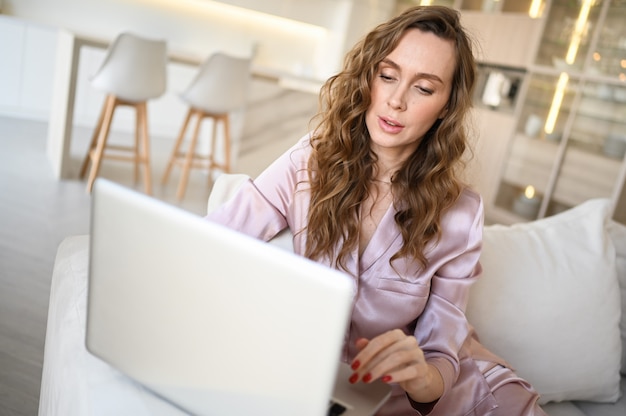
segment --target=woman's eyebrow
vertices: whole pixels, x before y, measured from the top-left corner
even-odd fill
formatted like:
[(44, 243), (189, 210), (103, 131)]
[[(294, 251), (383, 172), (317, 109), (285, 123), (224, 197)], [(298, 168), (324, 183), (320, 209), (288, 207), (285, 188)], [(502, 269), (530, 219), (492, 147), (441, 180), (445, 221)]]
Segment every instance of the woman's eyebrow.
[(396, 69), (400, 70), (400, 66), (392, 60), (388, 58), (384, 58), (381, 62), (382, 63), (384, 63)]
[[(434, 74), (430, 73), (417, 72), (415, 75), (416, 78), (429, 79), (429, 80), (443, 84), (443, 80), (438, 76)], [(380, 62), (386, 64), (395, 69), (399, 71), (401, 70), (401, 68), (397, 63), (392, 60), (388, 58), (385, 58)]]

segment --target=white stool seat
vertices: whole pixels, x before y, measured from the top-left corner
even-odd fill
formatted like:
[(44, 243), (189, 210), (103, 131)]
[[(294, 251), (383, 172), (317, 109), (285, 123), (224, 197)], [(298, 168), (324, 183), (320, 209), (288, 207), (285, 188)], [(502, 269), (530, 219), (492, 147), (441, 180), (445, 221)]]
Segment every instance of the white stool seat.
[[(230, 172), (230, 127), (229, 112), (245, 108), (249, 87), (251, 58), (244, 58), (231, 56), (224, 53), (217, 53), (212, 55), (203, 62), (196, 76), (181, 96), (182, 100), (186, 102), (190, 107), (178, 137), (176, 141), (162, 180), (163, 185), (167, 182), (174, 164), (181, 165), (182, 169), (177, 192), (177, 199), (182, 199), (185, 192), (189, 174), (191, 168), (203, 168), (208, 169), (210, 179), (213, 169), (220, 169), (225, 172)], [(213, 122), (210, 151), (207, 157), (196, 153), (196, 147), (202, 121), (206, 118), (211, 118)], [(224, 160), (221, 164), (216, 158), (216, 143), (219, 123), (223, 125), (224, 133)], [(186, 152), (181, 151), (181, 146), (184, 140), (186, 131), (190, 121), (195, 117), (196, 123), (192, 137)]]
[[(166, 88), (166, 41), (149, 39), (126, 32), (118, 36), (108, 50), (102, 65), (92, 79), (92, 85), (107, 94), (104, 105), (90, 144), (89, 150), (81, 169), (80, 178), (84, 177), (90, 162), (91, 166), (87, 188), (90, 192), (97, 176), (103, 157), (131, 161), (135, 164), (135, 181), (138, 174), (138, 164), (144, 164), (144, 179), (146, 193), (151, 194), (150, 157), (146, 101), (163, 95)], [(115, 108), (120, 105), (135, 107), (137, 117), (134, 146), (107, 146), (107, 140)]]

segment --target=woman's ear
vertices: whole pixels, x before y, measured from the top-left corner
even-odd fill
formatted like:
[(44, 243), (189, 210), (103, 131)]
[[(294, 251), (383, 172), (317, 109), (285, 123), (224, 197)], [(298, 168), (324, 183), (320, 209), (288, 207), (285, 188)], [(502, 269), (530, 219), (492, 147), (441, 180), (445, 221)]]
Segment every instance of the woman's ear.
[(438, 117), (439, 120), (441, 120), (447, 115), (448, 111), (448, 106), (446, 105), (447, 106), (443, 108)]

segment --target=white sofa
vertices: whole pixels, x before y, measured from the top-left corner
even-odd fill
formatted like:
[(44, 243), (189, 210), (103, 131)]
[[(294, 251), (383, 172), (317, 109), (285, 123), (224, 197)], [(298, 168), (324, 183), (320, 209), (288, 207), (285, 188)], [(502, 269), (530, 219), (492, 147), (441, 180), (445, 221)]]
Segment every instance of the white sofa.
[[(550, 416), (626, 416), (626, 357), (622, 347), (626, 338), (626, 239), (626, 227), (608, 220), (608, 200), (592, 200), (564, 213), (546, 219), (508, 227), (498, 225), (485, 227), (483, 254), (480, 258), (484, 268), (483, 276), (473, 288), (467, 314), (485, 344), (505, 358), (542, 393), (541, 404)], [(182, 415), (181, 411), (149, 393), (142, 387), (89, 353), (84, 347), (89, 236), (72, 236), (63, 241), (58, 250), (52, 280), (39, 411), (39, 415), (79, 416), (102, 415)], [(222, 175), (215, 185), (209, 203), (209, 209), (230, 195), (246, 177), (242, 175)], [(286, 234), (276, 243), (289, 247)]]

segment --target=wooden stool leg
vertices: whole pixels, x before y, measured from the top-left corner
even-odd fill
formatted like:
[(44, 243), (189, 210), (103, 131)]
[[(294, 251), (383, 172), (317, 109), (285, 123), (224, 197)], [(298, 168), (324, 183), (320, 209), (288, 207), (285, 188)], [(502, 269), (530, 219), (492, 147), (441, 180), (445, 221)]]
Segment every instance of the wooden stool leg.
[(211, 176), (212, 172), (215, 167), (219, 165), (216, 160), (217, 146), (216, 144), (218, 139), (218, 125), (221, 119), (220, 115), (212, 115), (212, 122), (213, 122), (211, 139), (210, 145), (209, 164), (208, 168), (209, 172), (209, 176)]
[[(227, 113), (225, 114), (221, 114), (214, 117), (215, 122), (214, 123), (213, 135), (211, 143), (209, 174), (216, 168), (223, 170), (226, 173), (230, 172), (230, 132), (229, 117)], [(216, 145), (218, 139), (217, 130), (217, 124), (221, 122), (223, 124), (224, 136), (224, 161), (220, 163), (216, 161), (217, 146)]]
[(178, 157), (180, 151), (180, 147), (184, 139), (185, 133), (191, 118), (193, 114), (193, 110), (190, 108), (187, 113), (183, 125), (179, 134), (177, 138), (170, 158), (167, 165), (165, 172), (162, 179), (162, 184), (165, 185), (168, 180), (172, 168), (174, 164)]
[[(144, 166), (144, 173), (145, 191), (147, 195), (152, 195), (151, 167), (150, 164), (150, 146), (148, 133), (147, 110), (147, 106), (146, 102), (142, 102), (137, 106), (138, 124), (138, 130), (142, 131), (140, 135), (142, 139), (141, 144), (141, 148), (142, 150), (139, 157)], [(137, 174), (137, 162), (134, 166)]]
[(182, 200), (184, 196), (191, 167), (195, 154), (195, 150), (198, 138), (200, 131), (201, 124), (203, 120), (203, 113), (200, 111), (193, 111), (197, 117), (196, 124), (191, 140), (185, 159), (177, 192), (177, 196), (178, 200)]
[(210, 140), (210, 145), (208, 158), (207, 187), (210, 188), (213, 183), (213, 175), (212, 175), (214, 168), (217, 164), (215, 159), (216, 151), (216, 143), (218, 135), (218, 126), (220, 119), (220, 115), (208, 115), (212, 120), (212, 130)]
[(99, 172), (100, 166), (107, 140), (114, 111), (118, 102), (115, 96), (108, 96), (105, 105), (105, 113), (103, 119), (103, 124), (100, 130), (97, 143), (95, 149), (90, 154), (90, 156), (92, 163), (87, 185), (87, 192), (92, 192), (93, 184)]
[(102, 128), (105, 115), (107, 107), (107, 103), (108, 97), (104, 101), (100, 115), (98, 121), (92, 136), (88, 150), (80, 169), (79, 178), (82, 179), (85, 177), (89, 164), (91, 161), (91, 152), (95, 149), (98, 137)]
[(142, 120), (141, 103), (138, 103), (131, 106), (135, 108), (135, 132), (134, 136), (133, 159), (133, 172), (134, 170), (133, 176), (134, 184), (136, 185), (138, 180), (139, 174), (139, 163), (141, 163), (140, 140), (141, 131), (142, 127)]
[(225, 173), (229, 173), (231, 169), (231, 144), (229, 114), (225, 114), (223, 117), (224, 129), (224, 150), (225, 154), (224, 165), (224, 169), (223, 169)]

